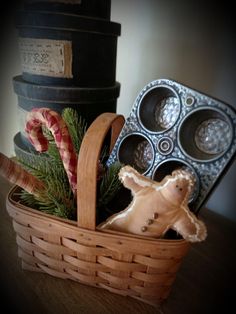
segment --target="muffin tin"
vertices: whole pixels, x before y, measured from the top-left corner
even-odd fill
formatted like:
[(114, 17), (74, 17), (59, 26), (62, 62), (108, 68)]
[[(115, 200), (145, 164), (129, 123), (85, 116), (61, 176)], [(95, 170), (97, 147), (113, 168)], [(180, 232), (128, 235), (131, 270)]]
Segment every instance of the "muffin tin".
[(122, 163), (131, 165), (142, 174), (157, 181), (161, 180), (177, 168), (186, 168), (194, 175), (196, 182), (194, 191), (189, 200), (189, 206), (194, 212), (198, 212), (233, 161), (235, 156), (236, 146), (236, 112), (230, 105), (209, 96), (171, 79), (160, 79), (151, 82), (142, 89), (135, 101), (130, 113), (107, 162), (108, 166), (118, 160)]

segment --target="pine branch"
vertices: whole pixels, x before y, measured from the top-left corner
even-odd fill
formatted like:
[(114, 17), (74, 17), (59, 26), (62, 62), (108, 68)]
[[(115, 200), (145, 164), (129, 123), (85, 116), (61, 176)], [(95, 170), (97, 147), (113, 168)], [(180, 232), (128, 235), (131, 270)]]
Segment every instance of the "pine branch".
[(105, 144), (102, 148), (100, 156), (100, 162), (103, 164), (105, 164), (109, 155), (109, 147), (106, 145)]
[(45, 183), (46, 193), (43, 191), (39, 191), (37, 198), (23, 190), (21, 193), (21, 200), (29, 206), (54, 215), (65, 218), (74, 219), (76, 214), (76, 202), (69, 184), (67, 175), (57, 147), (53, 138), (48, 130), (44, 128), (44, 133), (48, 139), (50, 139), (48, 150), (46, 153), (36, 154), (33, 152), (27, 156), (23, 154), (18, 160), (18, 162), (33, 175)]
[(19, 194), (20, 198), (24, 204), (28, 205), (28, 206), (33, 208), (35, 209), (39, 209), (38, 202), (33, 194), (31, 194), (26, 191), (22, 189)]
[[(65, 218), (72, 219), (76, 219), (76, 200), (71, 189), (66, 172), (57, 147), (53, 138), (49, 130), (44, 129), (44, 134), (49, 141), (48, 151), (45, 153), (35, 155), (33, 152), (27, 156), (23, 155), (19, 158), (19, 162), (33, 175), (41, 180), (45, 185), (47, 191), (40, 191), (39, 195), (36, 197), (22, 190), (21, 195), (21, 200), (29, 206), (50, 214)], [(105, 206), (109, 203), (121, 187), (121, 183), (118, 177), (118, 173), (122, 165), (117, 162), (112, 165), (107, 169), (100, 182), (100, 188), (98, 198), (98, 208)], [(86, 123), (77, 113), (74, 109), (67, 108), (62, 111), (62, 116), (68, 128), (76, 152), (79, 153), (80, 148), (86, 129)], [(107, 147), (104, 147), (100, 158), (101, 164), (104, 164), (108, 155), (108, 151)]]
[(24, 169), (28, 171), (33, 175), (39, 179), (43, 181), (44, 179), (48, 174), (49, 168), (50, 170), (50, 165), (45, 155), (39, 157), (34, 154), (33, 153), (30, 157), (28, 156), (24, 157), (22, 156), (17, 158), (18, 163), (20, 163)]
[(49, 174), (45, 177), (43, 179), (46, 187), (46, 191), (41, 191), (37, 197), (22, 190), (21, 196), (21, 200), (28, 205), (40, 210), (57, 216), (70, 219), (74, 219), (76, 215), (76, 202), (74, 198), (73, 194), (70, 188), (68, 180), (66, 175), (64, 175), (62, 169), (55, 168), (51, 167)]
[(54, 136), (53, 138), (52, 132), (43, 125), (42, 126), (42, 131), (44, 136), (46, 137), (49, 142), (53, 142), (54, 140)]
[(85, 120), (80, 116), (77, 114), (76, 110), (75, 110), (71, 108), (65, 108), (62, 113), (62, 117), (66, 124), (68, 128), (76, 153), (78, 154), (80, 149), (81, 144), (86, 131), (87, 127)]
[(102, 180), (100, 187), (99, 199), (98, 200), (98, 207), (104, 206), (104, 205), (108, 204), (119, 190), (122, 184), (121, 183), (119, 179), (118, 174), (122, 165), (118, 162), (117, 162), (113, 164), (107, 169), (107, 171), (103, 177)]
[(47, 213), (63, 218), (72, 219), (74, 220), (76, 217), (76, 202), (72, 195), (72, 197), (68, 198), (68, 194), (65, 198), (65, 195), (56, 195), (50, 191), (47, 191), (47, 202), (45, 202), (45, 196), (43, 201), (39, 201), (38, 204), (40, 210)]

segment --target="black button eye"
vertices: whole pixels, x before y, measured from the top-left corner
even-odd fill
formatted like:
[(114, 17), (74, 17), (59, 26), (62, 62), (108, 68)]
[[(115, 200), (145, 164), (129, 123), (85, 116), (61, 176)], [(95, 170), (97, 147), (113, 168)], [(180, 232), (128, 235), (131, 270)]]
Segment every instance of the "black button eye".
[(153, 219), (157, 219), (159, 216), (159, 215), (156, 211), (153, 215)]

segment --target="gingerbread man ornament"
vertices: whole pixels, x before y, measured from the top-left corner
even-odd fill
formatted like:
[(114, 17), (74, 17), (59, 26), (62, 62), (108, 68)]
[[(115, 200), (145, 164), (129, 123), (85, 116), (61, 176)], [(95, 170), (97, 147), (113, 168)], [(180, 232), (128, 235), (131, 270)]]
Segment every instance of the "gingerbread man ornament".
[(171, 175), (166, 176), (161, 182), (153, 181), (142, 175), (130, 166), (125, 166), (120, 170), (119, 177), (125, 187), (131, 190), (133, 197), (132, 201), (127, 208), (120, 212), (111, 216), (98, 227), (104, 229), (108, 229), (131, 233), (139, 235), (148, 236), (158, 238), (162, 238), (169, 229), (173, 229), (178, 233), (186, 240), (190, 242), (199, 242), (205, 240), (207, 233), (205, 224), (196, 217), (196, 215), (189, 210), (188, 203), (189, 197), (193, 190), (194, 184), (194, 179), (191, 173), (182, 169), (174, 170)]

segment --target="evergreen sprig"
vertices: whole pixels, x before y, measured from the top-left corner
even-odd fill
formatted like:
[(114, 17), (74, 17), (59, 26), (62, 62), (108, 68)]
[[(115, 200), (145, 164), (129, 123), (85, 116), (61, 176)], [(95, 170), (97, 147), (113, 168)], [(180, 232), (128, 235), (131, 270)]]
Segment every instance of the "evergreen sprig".
[(119, 179), (118, 174), (122, 166), (122, 164), (118, 162), (115, 162), (109, 167), (103, 176), (102, 179), (100, 186), (99, 196), (98, 201), (98, 207), (106, 206), (112, 199), (119, 190), (121, 186), (121, 183)]
[[(33, 153), (25, 155), (18, 156), (18, 160), (21, 165), (33, 175), (44, 183), (46, 189), (38, 192), (40, 193), (37, 197), (26, 192), (27, 191), (22, 190), (21, 195), (21, 200), (29, 206), (60, 217), (71, 219), (75, 219), (76, 215), (76, 202), (68, 180), (66, 172), (57, 147), (50, 131), (44, 128), (43, 132), (49, 141), (48, 149), (46, 153), (37, 154)], [(78, 128), (80, 127), (76, 120), (73, 123), (73, 119), (77, 119), (77, 115), (71, 110), (67, 112), (67, 119)], [(84, 132), (84, 128), (80, 133)]]
[(76, 204), (68, 180), (67, 176), (62, 163), (58, 158), (53, 157), (49, 155), (46, 157), (40, 157), (40, 155), (36, 158), (33, 154), (27, 161), (20, 159), (19, 160), (23, 167), (25, 168), (32, 174), (43, 182), (46, 188), (45, 190), (39, 191), (39, 195), (37, 197), (26, 192), (27, 191), (22, 190), (21, 199), (28, 205), (41, 210), (45, 212), (53, 214), (60, 217), (72, 219), (75, 215), (76, 211)]
[[(43, 182), (45, 186), (45, 190), (39, 191), (39, 195), (37, 197), (23, 190), (21, 191), (20, 196), (23, 203), (33, 208), (40, 210), (44, 212), (64, 218), (76, 220), (77, 207), (75, 198), (71, 189), (65, 169), (53, 137), (51, 133), (48, 129), (44, 128), (43, 131), (49, 142), (48, 149), (46, 153), (37, 154), (33, 153), (28, 155), (24, 154), (18, 157), (18, 162), (28, 171), (37, 178)], [(107, 205), (119, 190), (122, 184), (117, 176), (122, 165), (118, 162), (113, 164), (107, 169), (105, 166), (108, 150), (105, 146), (99, 159), (105, 170), (99, 182), (98, 197), (97, 205), (98, 209)], [(86, 123), (77, 113), (73, 108), (65, 108), (62, 113), (62, 117), (68, 128), (76, 152), (78, 155), (86, 129)]]
[(80, 147), (87, 128), (87, 125), (84, 119), (80, 116), (78, 114), (74, 109), (70, 108), (65, 108), (62, 113), (62, 117), (66, 124), (68, 128), (74, 147), (77, 154), (79, 153)]

